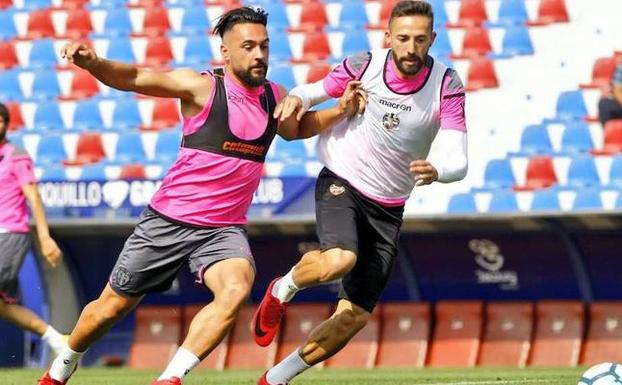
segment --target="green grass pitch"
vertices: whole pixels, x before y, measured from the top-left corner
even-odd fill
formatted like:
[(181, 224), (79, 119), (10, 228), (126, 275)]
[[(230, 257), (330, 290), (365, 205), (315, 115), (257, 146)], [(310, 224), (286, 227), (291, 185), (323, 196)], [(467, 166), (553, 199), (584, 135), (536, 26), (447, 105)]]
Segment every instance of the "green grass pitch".
[[(293, 381), (290, 385), (456, 385), (576, 385), (583, 368), (547, 369), (478, 369), (437, 370), (433, 369), (415, 370), (398, 369), (394, 370), (381, 369), (369, 370), (343, 370), (333, 369), (308, 371)], [(88, 369), (82, 368), (74, 376), (68, 385), (148, 385), (160, 373), (157, 371), (143, 371), (120, 368), (114, 369)], [(260, 371), (228, 371), (220, 372), (197, 370), (185, 378), (184, 385), (255, 385)], [(0, 370), (0, 385), (35, 385), (43, 370), (25, 369)]]

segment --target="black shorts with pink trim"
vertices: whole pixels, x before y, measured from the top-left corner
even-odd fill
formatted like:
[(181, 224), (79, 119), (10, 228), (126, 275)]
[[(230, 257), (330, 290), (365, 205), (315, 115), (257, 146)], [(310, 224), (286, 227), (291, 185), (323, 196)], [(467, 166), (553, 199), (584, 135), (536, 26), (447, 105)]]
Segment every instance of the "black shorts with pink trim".
[(149, 207), (144, 210), (134, 231), (127, 240), (110, 276), (109, 282), (113, 290), (119, 294), (128, 297), (134, 297), (153, 292), (161, 292), (169, 289), (182, 266), (187, 263), (198, 284), (202, 284), (204, 271), (218, 261), (233, 258), (247, 259), (255, 269), (254, 260), (248, 242), (246, 230), (240, 226), (232, 226), (205, 228), (179, 223), (156, 212)]
[(0, 233), (0, 298), (4, 303), (13, 304), (19, 302), (19, 288), (18, 275), (23, 262), (26, 255), (30, 249), (31, 244), (30, 235), (27, 233)]

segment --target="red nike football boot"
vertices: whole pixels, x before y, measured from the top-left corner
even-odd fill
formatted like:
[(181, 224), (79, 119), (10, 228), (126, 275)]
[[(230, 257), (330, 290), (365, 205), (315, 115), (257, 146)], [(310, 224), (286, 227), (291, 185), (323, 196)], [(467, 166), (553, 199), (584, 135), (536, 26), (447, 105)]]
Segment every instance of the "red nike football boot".
[(279, 328), (281, 320), (285, 310), (286, 303), (281, 303), (280, 300), (272, 295), (272, 290), (276, 282), (282, 278), (278, 277), (271, 282), (266, 291), (265, 295), (256, 312), (253, 318), (252, 327), (255, 342), (262, 347), (268, 346), (273, 340), (275, 335)]

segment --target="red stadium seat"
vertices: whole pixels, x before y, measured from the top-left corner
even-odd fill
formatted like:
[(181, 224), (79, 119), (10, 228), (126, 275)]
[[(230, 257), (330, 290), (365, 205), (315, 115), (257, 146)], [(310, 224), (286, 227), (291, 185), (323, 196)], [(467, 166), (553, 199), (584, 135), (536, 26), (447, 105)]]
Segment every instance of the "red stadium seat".
[(398, 2), (400, 0), (386, 0), (381, 2), (380, 15), (379, 19), (378, 24), (374, 25), (369, 25), (370, 28), (379, 29), (386, 29), (390, 18), (391, 13), (394, 7)]
[[(207, 369), (223, 370), (225, 365), (226, 356), (228, 351), (229, 334), (223, 339), (223, 341), (196, 367), (200, 368)], [(189, 330), (190, 324), (194, 316), (206, 305), (187, 305), (183, 310), (183, 319), (184, 329), (183, 336), (187, 335)]]
[(76, 70), (74, 72), (71, 84), (70, 94), (60, 99), (67, 100), (75, 100), (87, 98), (97, 95), (100, 92), (97, 81), (88, 71)]
[(530, 347), (533, 324), (533, 304), (528, 302), (491, 302), (486, 305), (486, 326), (478, 360), (478, 366), (524, 367), (526, 365)]
[(272, 343), (266, 348), (258, 346), (254, 341), (251, 330), (251, 323), (256, 307), (255, 305), (243, 307), (240, 311), (237, 320), (230, 337), (229, 351), (226, 362), (226, 368), (245, 369), (264, 369), (270, 367), (274, 364), (277, 348), (277, 343), (279, 336), (277, 335)]
[(317, 304), (293, 304), (289, 305), (285, 314), (284, 325), (282, 329), (281, 338), (277, 352), (276, 361), (279, 362), (286, 357), (293, 351), (304, 343), (312, 330), (322, 322), (329, 318), (330, 314), (330, 306), (323, 303)]
[(31, 39), (50, 38), (55, 37), (55, 31), (52, 20), (50, 10), (45, 9), (43, 10), (37, 10), (30, 13), (27, 25), (27, 38)]
[(93, 30), (89, 11), (84, 9), (74, 9), (68, 12), (65, 36), (70, 39), (74, 40), (87, 38), (92, 31)]
[(600, 88), (609, 86), (614, 74), (616, 68), (617, 60), (615, 56), (610, 57), (606, 57), (598, 58), (594, 63), (592, 71), (592, 79), (590, 83), (580, 85), (580, 87), (585, 89), (590, 88)]
[(120, 179), (128, 181), (135, 180), (142, 180), (146, 179), (146, 172), (144, 166), (141, 164), (125, 164), (121, 169), (120, 175)]
[(565, 2), (565, 0), (541, 0), (538, 10), (538, 19), (528, 24), (536, 26), (548, 24), (558, 22), (568, 22), (569, 18)]
[(334, 368), (365, 368), (370, 369), (374, 367), (377, 358), (378, 346), (380, 331), (380, 312), (377, 308), (372, 314), (370, 319), (366, 326), (355, 335), (343, 349), (326, 361), (326, 366)]
[(584, 311), (583, 304), (578, 301), (542, 301), (536, 304), (536, 326), (529, 363), (532, 366), (574, 366), (578, 363), (581, 350), (581, 345), (584, 329)]
[(143, 25), (142, 36), (161, 36), (165, 35), (167, 31), (171, 28), (167, 9), (163, 7), (156, 7), (154, 8), (147, 8), (145, 14)]
[(19, 64), (15, 49), (13, 42), (9, 41), (0, 42), (0, 70), (6, 70), (14, 67)]
[(178, 348), (181, 335), (181, 328), (182, 324), (181, 320), (181, 308), (173, 305), (168, 305), (164, 306), (145, 306), (139, 307), (136, 311), (136, 327), (132, 344), (129, 351), (128, 364), (131, 368), (156, 368), (160, 369), (166, 366), (168, 362)]
[(296, 30), (308, 31), (309, 32), (322, 30), (328, 23), (328, 19), (324, 3), (311, 1), (303, 4), (299, 27)]
[(70, 164), (79, 165), (99, 162), (101, 160), (106, 157), (103, 145), (102, 139), (99, 133), (83, 133), (79, 136), (76, 148), (76, 159), (71, 162), (65, 162), (65, 164)]
[(389, 303), (381, 306), (382, 324), (377, 363), (377, 367), (403, 367), (422, 368), (425, 363), (430, 331), (430, 308), (428, 304), (418, 303)]
[(89, 0), (63, 0), (59, 8), (60, 9), (70, 10), (75, 9), (80, 9), (84, 7), (85, 5), (89, 3)]
[(162, 0), (131, 0), (129, 6), (131, 8), (147, 8), (160, 7), (164, 4)]
[(329, 58), (331, 56), (331, 52), (326, 33), (322, 31), (318, 31), (314, 32), (307, 32), (304, 38), (303, 49), (303, 55), (301, 59), (292, 61), (307, 62), (312, 62)]
[(459, 14), (457, 23), (448, 25), (451, 27), (458, 27), (462, 28), (469, 27), (478, 26), (488, 20), (488, 18), (484, 0), (462, 0), (460, 4), (459, 10)]
[(602, 149), (594, 149), (590, 151), (593, 155), (611, 155), (616, 154), (622, 152), (622, 119), (614, 119), (606, 122), (604, 129), (604, 143)]
[(617, 301), (615, 302), (593, 302), (590, 306), (590, 323), (584, 346), (581, 362), (582, 365), (590, 366), (602, 362), (622, 362), (622, 302)]
[(307, 74), (306, 83), (312, 83), (321, 80), (327, 76), (332, 70), (332, 66), (326, 62), (320, 61), (318, 62), (311, 63), (309, 70)]
[(170, 128), (176, 126), (180, 121), (180, 115), (177, 101), (172, 99), (156, 99), (153, 111), (151, 126), (147, 127), (142, 127), (143, 130), (161, 130)]
[(464, 36), (462, 52), (456, 55), (452, 55), (452, 57), (458, 59), (473, 58), (486, 55), (492, 51), (492, 47), (487, 29), (482, 27), (474, 27), (467, 29)]
[(465, 88), (466, 91), (476, 91), (485, 88), (495, 88), (499, 87), (499, 83), (494, 66), (494, 64), (492, 60), (485, 58), (478, 58), (471, 61), (468, 71), (467, 78), (467, 84)]
[(514, 190), (519, 191), (528, 191), (541, 189), (550, 187), (557, 183), (557, 179), (552, 158), (548, 156), (536, 156), (529, 159), (527, 167), (525, 186), (514, 186)]
[(474, 367), (477, 361), (483, 322), (483, 303), (479, 301), (441, 301), (436, 304), (436, 324), (428, 356), (428, 367)]
[(13, 4), (12, 0), (0, 0), (0, 9), (5, 9), (13, 6)]
[(16, 131), (24, 127), (24, 123), (23, 118), (21, 110), (21, 107), (19, 103), (12, 102), (8, 102), (4, 104), (8, 107), (10, 117), (10, 121), (8, 129), (10, 131)]
[(166, 37), (161, 36), (150, 39), (147, 44), (145, 60), (145, 65), (150, 66), (164, 66), (168, 64), (173, 58), (172, 50), (169, 39)]

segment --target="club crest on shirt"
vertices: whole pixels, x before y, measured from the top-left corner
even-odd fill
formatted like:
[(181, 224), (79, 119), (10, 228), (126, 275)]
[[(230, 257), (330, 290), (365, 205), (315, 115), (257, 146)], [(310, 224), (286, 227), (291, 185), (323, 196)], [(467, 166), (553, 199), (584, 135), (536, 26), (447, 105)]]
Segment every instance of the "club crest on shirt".
[(345, 188), (344, 186), (340, 186), (336, 184), (331, 184), (329, 188), (329, 192), (334, 196), (338, 196), (344, 193), (345, 192)]
[(398, 117), (395, 113), (386, 113), (383, 117), (383, 125), (386, 130), (391, 131), (395, 131), (399, 130), (400, 119)]

